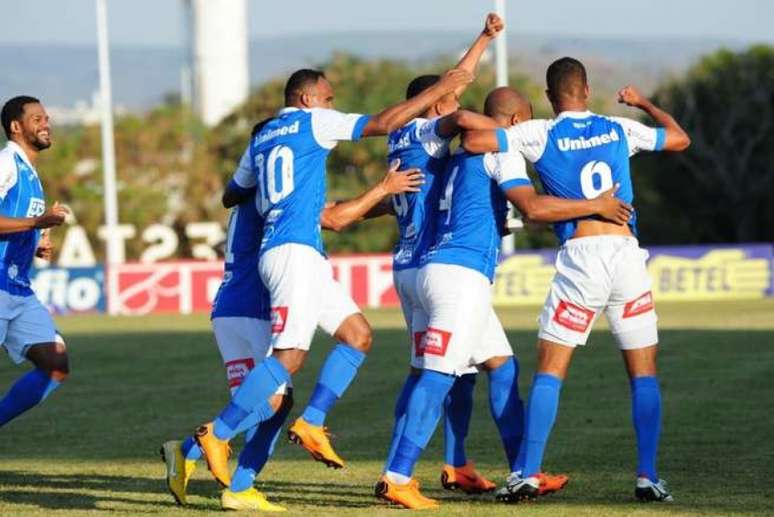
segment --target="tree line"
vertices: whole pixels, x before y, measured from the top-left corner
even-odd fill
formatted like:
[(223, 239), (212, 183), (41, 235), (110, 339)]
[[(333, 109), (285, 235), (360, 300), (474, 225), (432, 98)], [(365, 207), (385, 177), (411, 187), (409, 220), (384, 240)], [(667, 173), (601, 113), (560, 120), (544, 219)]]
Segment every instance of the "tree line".
[[(740, 52), (721, 50), (702, 59), (684, 74), (663, 83), (653, 95), (658, 104), (675, 115), (689, 133), (693, 143), (687, 152), (675, 155), (653, 155), (635, 158), (631, 164), (643, 244), (680, 244), (754, 242), (774, 242), (774, 129), (774, 47), (756, 46)], [(182, 257), (190, 256), (190, 247), (182, 230), (189, 221), (226, 221), (227, 213), (220, 205), (220, 195), (245, 148), (254, 123), (274, 114), (283, 103), (284, 76), (260, 85), (251, 94), (247, 102), (214, 128), (205, 128), (188, 110), (173, 99), (145, 114), (133, 114), (117, 118), (115, 130), (119, 192), (120, 221), (142, 228), (156, 221), (178, 228)], [(41, 156), (40, 169), (49, 198), (68, 203), (94, 243), (102, 217), (102, 180), (99, 127), (66, 127), (55, 131), (55, 145)], [(400, 100), (410, 79), (421, 73), (439, 72), (449, 65), (445, 62), (419, 67), (385, 59), (368, 61), (340, 53), (321, 66), (336, 89), (336, 108), (352, 112), (371, 113)], [(368, 139), (360, 142), (339, 144), (328, 161), (329, 199), (344, 199), (354, 196), (379, 180), (386, 168), (386, 139)], [(329, 252), (388, 252), (397, 237), (397, 227), (390, 217), (368, 221), (342, 233), (325, 235)], [(477, 80), (462, 97), (462, 105), (469, 109), (480, 110), (487, 92), (495, 86), (494, 70), (483, 65)], [(536, 117), (551, 116), (542, 86), (515, 72), (509, 82), (533, 101)], [(549, 247), (557, 243), (547, 227), (517, 236), (519, 248)], [(615, 109), (612, 92), (594, 92), (593, 110), (604, 113)], [(127, 243), (127, 258), (136, 260), (143, 245), (138, 239)], [(590, 70), (592, 89), (594, 84), (594, 70)]]

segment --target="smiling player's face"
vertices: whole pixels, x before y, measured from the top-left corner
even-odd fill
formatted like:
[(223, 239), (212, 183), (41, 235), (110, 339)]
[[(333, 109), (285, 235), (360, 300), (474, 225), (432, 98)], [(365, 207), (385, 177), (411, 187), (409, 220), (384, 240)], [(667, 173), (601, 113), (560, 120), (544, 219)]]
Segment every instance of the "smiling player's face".
[(24, 105), (24, 112), (21, 121), (16, 123), (20, 126), (21, 137), (27, 144), (38, 150), (44, 150), (51, 146), (51, 135), (49, 121), (49, 117), (41, 103), (29, 103)]

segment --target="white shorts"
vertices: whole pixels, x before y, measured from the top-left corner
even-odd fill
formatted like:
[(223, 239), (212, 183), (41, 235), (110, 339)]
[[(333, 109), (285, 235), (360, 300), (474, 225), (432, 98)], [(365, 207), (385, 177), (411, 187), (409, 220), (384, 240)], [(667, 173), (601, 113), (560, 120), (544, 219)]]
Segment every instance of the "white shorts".
[(584, 345), (599, 312), (604, 310), (612, 331), (621, 350), (636, 349), (658, 344), (657, 319), (651, 292), (651, 281), (646, 268), (647, 251), (638, 247), (638, 241), (632, 237), (606, 235), (580, 238), (568, 240), (558, 253), (556, 261), (556, 272), (550, 291), (539, 320), (539, 338), (569, 346)]
[[(417, 275), (419, 271), (416, 267), (393, 272), (394, 285), (399, 298), (409, 334), (410, 365), (415, 368), (421, 369), (424, 363), (421, 357), (416, 356), (420, 351), (422, 341), (428, 325), (428, 314), (422, 306), (417, 289)], [(474, 367), (470, 367), (461, 374), (477, 373), (478, 369)]]
[(419, 367), (448, 374), (461, 375), (475, 371), (474, 367), (494, 357), (513, 355), (512, 349), (491, 303), (491, 285), (484, 275), (476, 271), (462, 266), (442, 264), (429, 264), (418, 271), (417, 278), (417, 291), (423, 309), (428, 315), (428, 325), (424, 337), (415, 349), (415, 355)]
[(57, 334), (54, 322), (48, 311), (34, 295), (26, 296), (14, 296), (5, 291), (0, 290), (0, 342), (5, 348), (9, 356), (14, 363), (19, 364), (25, 361), (27, 351), (31, 345), (59, 342), (63, 344), (63, 340)]
[(262, 281), (270, 292), (272, 320), (271, 324), (272, 340), (272, 347), (276, 349), (294, 349), (309, 350), (315, 330), (318, 325), (328, 334), (333, 335), (346, 318), (354, 314), (360, 313), (360, 309), (340, 284), (334, 280), (331, 264), (311, 246), (291, 243), (278, 246), (264, 253), (259, 262), (259, 271)]
[(255, 364), (271, 354), (271, 325), (269, 321), (244, 317), (219, 317), (212, 319), (211, 323), (216, 342), (224, 363), (229, 388), (233, 394), (241, 384), (243, 380)]

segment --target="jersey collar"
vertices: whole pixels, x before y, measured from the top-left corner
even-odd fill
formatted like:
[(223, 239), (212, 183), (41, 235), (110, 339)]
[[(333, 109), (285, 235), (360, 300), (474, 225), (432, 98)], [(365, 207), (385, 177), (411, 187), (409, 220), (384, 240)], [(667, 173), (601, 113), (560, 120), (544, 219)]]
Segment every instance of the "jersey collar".
[(280, 116), (296, 111), (299, 111), (299, 108), (295, 107), (290, 106), (282, 108), (278, 111), (277, 115)]
[(35, 168), (30, 161), (28, 157), (22, 148), (16, 143), (12, 141), (7, 141), (7, 147), (11, 148), (15, 153), (19, 155), (28, 167), (34, 171), (35, 171)]
[(565, 111), (558, 114), (555, 120), (557, 121), (561, 120), (565, 118), (582, 119), (590, 117), (594, 115), (591, 111), (587, 110), (585, 111)]

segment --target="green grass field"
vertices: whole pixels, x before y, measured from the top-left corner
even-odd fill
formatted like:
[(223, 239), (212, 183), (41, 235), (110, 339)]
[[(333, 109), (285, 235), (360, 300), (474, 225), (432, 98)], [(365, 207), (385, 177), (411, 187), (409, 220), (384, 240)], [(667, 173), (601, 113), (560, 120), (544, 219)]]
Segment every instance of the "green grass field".
[[(440, 490), (438, 476), (442, 460), (440, 431), (423, 457), (416, 473), (429, 495), (442, 499), (442, 515), (615, 515), (774, 514), (771, 476), (774, 472), (774, 301), (661, 305), (661, 374), (664, 403), (664, 425), (659, 468), (677, 497), (672, 505), (644, 505), (633, 502), (634, 440), (629, 418), (629, 388), (619, 356), (607, 331), (594, 331), (590, 346), (578, 353), (563, 392), (559, 415), (546, 456), (547, 470), (568, 473), (572, 481), (563, 492), (534, 504), (515, 507), (496, 504), (491, 497), (469, 498)], [(224, 373), (205, 317), (124, 318), (76, 317), (59, 321), (70, 346), (72, 377), (50, 400), (0, 430), (0, 515), (76, 515), (101, 513), (195, 515), (219, 511), (218, 489), (202, 464), (190, 486), (189, 508), (177, 508), (165, 489), (158, 447), (166, 439), (181, 437), (218, 411), (227, 399)], [(388, 444), (394, 399), (406, 373), (406, 351), (397, 311), (370, 313), (376, 329), (374, 349), (355, 383), (328, 419), (339, 451), (349, 464), (343, 471), (331, 471), (312, 461), (297, 447), (281, 441), (274, 457), (258, 480), (270, 499), (287, 506), (294, 515), (368, 515), (398, 511), (378, 503), (371, 494)], [(501, 483), (507, 473), (497, 433), (488, 413), (486, 378), (482, 376), (476, 390), (476, 402), (467, 453), (484, 473)], [(535, 306), (500, 312), (522, 364), (522, 396), (526, 394), (534, 366)], [(320, 335), (303, 373), (295, 380), (297, 402), (291, 418), (302, 410), (331, 340)], [(23, 370), (5, 362), (0, 365), (0, 390), (4, 390)]]

